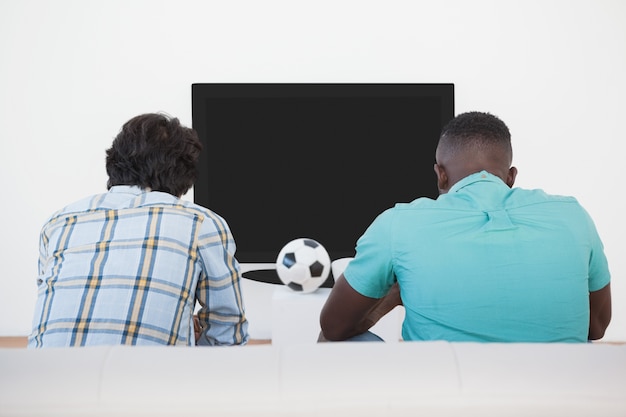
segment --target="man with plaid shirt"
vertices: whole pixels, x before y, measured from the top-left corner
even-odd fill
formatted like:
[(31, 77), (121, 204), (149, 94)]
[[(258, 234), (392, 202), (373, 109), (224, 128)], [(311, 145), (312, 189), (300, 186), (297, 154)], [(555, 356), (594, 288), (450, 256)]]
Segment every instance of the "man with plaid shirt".
[[(109, 177), (107, 193), (95, 195), (69, 205), (52, 215), (41, 231), (37, 300), (28, 347), (49, 347), (127, 344), (134, 345), (243, 345), (248, 341), (248, 327), (240, 285), (241, 274), (239, 264), (235, 257), (235, 242), (226, 221), (211, 210), (180, 199), (192, 186), (197, 176), (197, 162), (202, 146), (194, 130), (181, 125), (178, 120), (163, 114), (144, 114), (127, 121), (106, 153), (106, 167)], [(194, 311), (197, 304), (201, 305), (196, 318), (198, 333), (194, 334)]]

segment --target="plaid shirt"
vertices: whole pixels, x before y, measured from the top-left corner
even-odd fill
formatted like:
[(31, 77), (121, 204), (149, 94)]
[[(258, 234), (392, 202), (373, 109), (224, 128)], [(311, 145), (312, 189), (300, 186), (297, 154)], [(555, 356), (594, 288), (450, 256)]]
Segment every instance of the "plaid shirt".
[(247, 327), (240, 285), (240, 267), (234, 256), (235, 243), (225, 220), (207, 209), (162, 192), (146, 192), (137, 187), (115, 186), (107, 193), (93, 196), (73, 204), (54, 214), (44, 226), (41, 233), (37, 302), (28, 347), (37, 347), (128, 344), (157, 345), (194, 345), (193, 314), (197, 302), (201, 305), (198, 315), (204, 331), (197, 344), (220, 345), (246, 344), (248, 339)]

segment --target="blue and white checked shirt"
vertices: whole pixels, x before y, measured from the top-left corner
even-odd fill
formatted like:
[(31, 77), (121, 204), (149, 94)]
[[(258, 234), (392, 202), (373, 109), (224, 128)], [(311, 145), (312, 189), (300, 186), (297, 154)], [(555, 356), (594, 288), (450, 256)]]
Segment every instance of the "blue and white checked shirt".
[(44, 226), (41, 233), (37, 300), (28, 347), (41, 347), (132, 344), (143, 345), (194, 345), (193, 314), (197, 302), (202, 306), (197, 315), (205, 330), (197, 344), (234, 345), (248, 343), (248, 327), (240, 285), (240, 267), (235, 257), (235, 243), (225, 220), (208, 209), (162, 192), (147, 192), (138, 187), (115, 186), (107, 193), (96, 195), (70, 205), (54, 214)]

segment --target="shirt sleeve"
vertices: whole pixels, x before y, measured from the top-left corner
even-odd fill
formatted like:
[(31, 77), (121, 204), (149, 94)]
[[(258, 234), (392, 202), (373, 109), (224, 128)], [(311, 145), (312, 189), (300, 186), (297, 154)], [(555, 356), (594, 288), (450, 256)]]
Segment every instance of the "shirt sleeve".
[(605, 287), (610, 281), (610, 273), (606, 256), (604, 251), (604, 247), (595, 225), (590, 215), (585, 212), (588, 222), (590, 232), (591, 248), (589, 263), (589, 291), (591, 292), (599, 290)]
[(44, 272), (46, 263), (47, 255), (48, 238), (42, 229), (39, 241), (39, 248), (38, 271), (38, 276), (42, 276)]
[(366, 297), (381, 298), (387, 293), (395, 281), (393, 269), (392, 234), (393, 210), (389, 209), (378, 216), (367, 229), (357, 242), (355, 259), (351, 260), (344, 272), (344, 277), (353, 289)]
[(196, 289), (196, 297), (201, 307), (198, 313), (199, 322), (204, 330), (197, 342), (198, 345), (241, 345), (248, 343), (248, 323), (246, 318), (240, 283), (241, 277), (240, 265), (235, 257), (235, 243), (227, 223), (216, 214), (204, 219), (202, 226), (203, 230), (199, 239), (199, 256), (203, 265)]

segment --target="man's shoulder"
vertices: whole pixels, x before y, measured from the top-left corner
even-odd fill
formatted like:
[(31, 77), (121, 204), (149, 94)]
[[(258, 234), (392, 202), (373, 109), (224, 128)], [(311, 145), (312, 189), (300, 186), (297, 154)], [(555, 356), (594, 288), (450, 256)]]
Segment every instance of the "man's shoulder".
[(210, 219), (214, 223), (225, 224), (226, 220), (220, 215), (207, 207), (203, 206), (191, 201), (179, 199), (174, 206), (177, 208), (182, 209), (190, 213), (200, 216), (204, 219)]
[(394, 222), (399, 216), (403, 217), (405, 213), (412, 217), (417, 211), (424, 215), (430, 210), (438, 210), (438, 201), (427, 197), (420, 197), (410, 202), (397, 202), (392, 206), (380, 212), (376, 218), (376, 223), (381, 224), (385, 222)]
[(522, 202), (535, 203), (559, 203), (580, 205), (576, 197), (569, 195), (551, 194), (542, 189), (512, 188), (510, 195), (510, 199)]
[(409, 202), (398, 202), (391, 208), (388, 210), (405, 210), (410, 209), (431, 208), (438, 206), (438, 200), (427, 197), (419, 197)]
[(162, 204), (193, 212), (196, 212), (205, 215), (209, 215), (213, 214), (213, 211), (206, 207), (200, 205), (192, 201), (174, 197), (170, 200), (163, 200), (163, 199), (153, 201), (157, 204)]
[(98, 201), (103, 201), (107, 193), (100, 193), (83, 197), (68, 204), (54, 212), (50, 217), (52, 219), (61, 216), (75, 214), (91, 210), (98, 207)]
[(174, 210), (181, 209), (204, 217), (213, 215), (211, 210), (190, 201), (183, 200), (164, 192), (151, 191), (139, 194), (125, 193), (114, 193), (108, 192), (89, 195), (66, 205), (56, 211), (49, 217), (48, 221), (52, 221), (57, 218), (109, 210), (139, 210), (154, 207), (170, 208)]

